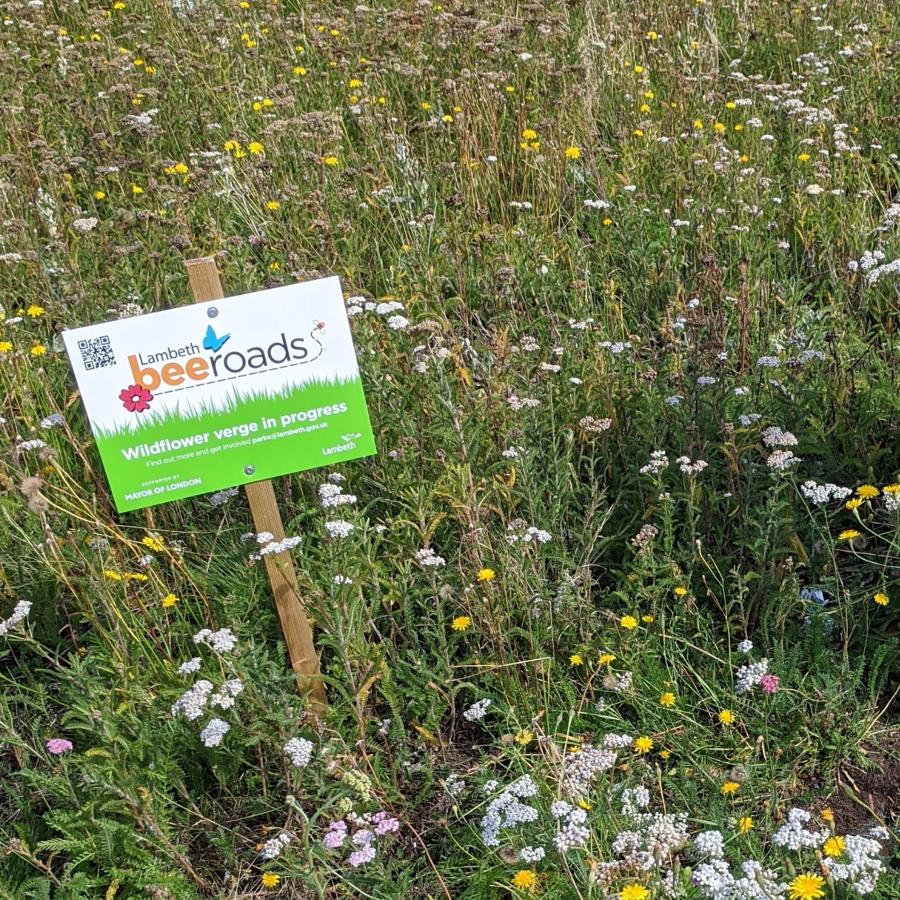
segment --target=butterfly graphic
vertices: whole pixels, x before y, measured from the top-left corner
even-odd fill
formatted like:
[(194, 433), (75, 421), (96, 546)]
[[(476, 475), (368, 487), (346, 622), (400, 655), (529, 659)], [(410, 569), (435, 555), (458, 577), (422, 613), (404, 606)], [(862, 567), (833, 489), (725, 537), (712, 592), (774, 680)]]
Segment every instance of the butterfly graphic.
[(208, 325), (203, 341), (203, 348), (213, 352), (220, 350), (230, 337), (230, 333), (220, 337), (216, 333), (212, 325)]

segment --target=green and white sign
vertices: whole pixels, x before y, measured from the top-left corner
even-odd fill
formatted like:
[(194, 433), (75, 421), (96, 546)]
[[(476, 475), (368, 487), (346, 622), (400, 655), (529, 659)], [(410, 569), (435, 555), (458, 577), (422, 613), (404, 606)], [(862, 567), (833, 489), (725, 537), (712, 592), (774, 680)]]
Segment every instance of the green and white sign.
[(333, 277), (65, 331), (64, 339), (118, 510), (127, 511), (374, 454), (376, 450), (339, 280)]

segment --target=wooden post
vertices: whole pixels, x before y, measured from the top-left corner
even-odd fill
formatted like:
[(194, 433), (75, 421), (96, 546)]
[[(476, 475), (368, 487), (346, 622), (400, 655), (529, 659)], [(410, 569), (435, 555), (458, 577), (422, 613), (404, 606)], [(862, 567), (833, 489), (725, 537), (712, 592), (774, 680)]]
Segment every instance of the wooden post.
[[(311, 712), (318, 717), (325, 711), (326, 697), (309, 621), (300, 598), (296, 571), (289, 552), (265, 555), (264, 561), (290, 658), (300, 692), (309, 696)], [(271, 480), (263, 480), (244, 486), (257, 532), (270, 532), (277, 542), (285, 537), (283, 524)], [(224, 299), (224, 294), (215, 260), (209, 256), (185, 261), (189, 282), (195, 302)]]

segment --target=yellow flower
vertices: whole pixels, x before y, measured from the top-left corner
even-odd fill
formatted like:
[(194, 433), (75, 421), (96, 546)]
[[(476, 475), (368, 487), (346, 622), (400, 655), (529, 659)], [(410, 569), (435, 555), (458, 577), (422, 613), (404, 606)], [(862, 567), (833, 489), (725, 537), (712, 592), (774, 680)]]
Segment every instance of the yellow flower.
[(660, 759), (667, 760), (671, 757), (671, 751), (664, 749), (659, 752)]
[(900, 483), (891, 483), (893, 484), (887, 485), (882, 489), (885, 494), (897, 495), (896, 494), (900, 493)]
[(521, 869), (512, 877), (512, 884), (516, 887), (525, 890), (532, 890), (536, 884), (537, 878), (536, 873), (532, 870)]
[(424, 101), (420, 103), (420, 108), (425, 111), (427, 111), (431, 109), (431, 103), (427, 101)]
[(810, 160), (810, 154), (806, 153), (800, 153), (797, 158), (799, 162), (806, 162)]
[(747, 834), (754, 826), (752, 818), (748, 816), (739, 818), (738, 823), (738, 829), (741, 834)]
[(881, 606), (885, 606), (889, 604), (889, 599), (888, 595), (882, 592), (879, 592), (874, 595), (873, 599), (875, 603)]
[(674, 706), (676, 702), (676, 697), (674, 693), (670, 692), (665, 692), (660, 695), (659, 702), (661, 706), (668, 708)]
[(638, 623), (634, 616), (628, 615), (623, 615), (619, 621), (619, 625), (627, 630), (633, 630), (638, 627)]
[(640, 138), (644, 136), (644, 132), (643, 130), (638, 128), (633, 130), (632, 135), (635, 137)]
[(30, 350), (30, 354), (34, 357), (38, 357), (44, 355), (46, 352), (46, 348), (41, 342), (36, 342)]
[(639, 736), (634, 742), (635, 750), (639, 753), (644, 754), (649, 752), (654, 746), (653, 740), (647, 736)]
[(613, 662), (616, 658), (613, 654), (605, 653), (600, 655), (598, 662), (601, 665), (607, 665)]
[(101, 190), (96, 190), (93, 195), (95, 200), (100, 201), (104, 200), (107, 196), (105, 192)]
[(514, 738), (516, 743), (522, 746), (527, 746), (534, 738), (533, 733), (527, 729), (523, 729), (518, 731)]
[(860, 532), (854, 529), (846, 529), (838, 534), (838, 539), (841, 540), (851, 541), (860, 536)]
[(173, 606), (178, 602), (179, 598), (174, 594), (170, 592), (162, 598), (161, 603), (164, 608), (169, 608)]
[(681, 598), (687, 595), (688, 591), (685, 587), (681, 586), (676, 586), (673, 591), (676, 597)]
[(719, 712), (718, 717), (719, 722), (724, 725), (731, 725), (734, 721), (734, 715), (732, 711), (728, 709), (724, 709)]
[(136, 184), (137, 183), (132, 183), (131, 188), (132, 194), (136, 196), (141, 194), (144, 192), (143, 188)]
[(805, 873), (797, 876), (789, 885), (789, 895), (792, 900), (817, 900), (825, 895), (822, 886), (824, 883), (824, 878), (814, 873)]
[(248, 145), (248, 150), (251, 154), (256, 155), (262, 155), (264, 152), (264, 146), (261, 142), (257, 141), (251, 141)]
[(122, 576), (118, 573), (112, 570), (104, 570), (103, 574), (106, 579), (113, 581), (122, 581)]
[(656, 41), (658, 38), (658, 33), (652, 30), (647, 32), (646, 36), (648, 40), (652, 41)]
[(651, 110), (650, 104), (644, 103), (639, 106), (639, 112), (644, 113), (649, 113)]
[(267, 210), (274, 211), (278, 210), (280, 207), (280, 202), (276, 200), (268, 200), (265, 205)]
[(535, 140), (537, 137), (537, 132), (531, 128), (527, 128), (522, 131), (521, 135), (524, 140), (529, 141)]
[(865, 484), (858, 487), (856, 491), (857, 496), (864, 500), (869, 499), (873, 499), (879, 496), (880, 492), (878, 488), (869, 484)]
[(715, 122), (713, 127), (716, 133), (720, 134), (725, 133), (726, 127), (723, 123), (719, 122)]
[(821, 810), (820, 815), (823, 821), (829, 824), (834, 824), (834, 816), (833, 812), (830, 808), (826, 807)]
[(125, 573), (124, 576), (125, 580), (128, 581), (145, 582), (149, 580), (149, 576), (143, 573)]
[(467, 630), (471, 624), (471, 617), (463, 615), (454, 618), (451, 623), (452, 630), (461, 632)]
[(570, 160), (575, 160), (579, 159), (581, 155), (581, 151), (579, 147), (573, 145), (566, 148), (565, 153), (566, 158)]
[(281, 879), (277, 873), (267, 872), (262, 875), (262, 883), (265, 888), (270, 889), (277, 887)]
[(5, 353), (9, 353), (13, 348), (13, 344), (9, 341), (0, 341), (0, 352)]
[(142, 540), (142, 544), (154, 552), (161, 552), (163, 549), (163, 544), (160, 539), (151, 535), (147, 535)]
[(732, 110), (736, 109), (736, 103), (733, 101), (727, 101), (725, 105), (726, 109)]
[(569, 660), (570, 665), (575, 666), (583, 665), (583, 657), (579, 654), (575, 653), (575, 654), (570, 655)]
[(733, 781), (729, 781), (724, 783), (720, 789), (721, 793), (726, 796), (735, 794), (739, 790), (740, 784)]
[(330, 167), (336, 167), (339, 163), (338, 156), (330, 155), (322, 158), (323, 164)]
[(306, 68), (300, 65), (293, 67), (293, 74), (296, 76), (306, 76), (307, 72)]
[(454, 120), (453, 119), (452, 115), (448, 114), (446, 114), (442, 116), (442, 122), (446, 123), (450, 123)]
[(837, 835), (833, 835), (826, 840), (822, 849), (824, 854), (831, 858), (837, 858), (843, 855), (846, 849), (845, 840), (842, 836)]
[(692, 124), (694, 129), (698, 130), (702, 130), (704, 126), (702, 120), (698, 119), (694, 119)]
[(42, 316), (45, 312), (44, 308), (35, 304), (33, 304), (28, 307), (27, 312), (28, 317), (36, 318)]
[(635, 883), (624, 886), (618, 896), (620, 900), (646, 900), (650, 895), (649, 890), (642, 885)]
[(845, 503), (845, 508), (852, 511), (860, 507), (864, 503), (863, 499), (859, 498), (852, 498)]
[(477, 581), (481, 583), (489, 582), (493, 581), (496, 576), (496, 574), (494, 570), (490, 568), (481, 568), (477, 574)]
[(650, 624), (654, 622), (654, 616), (650, 615), (644, 615), (641, 617), (641, 621), (646, 624)]

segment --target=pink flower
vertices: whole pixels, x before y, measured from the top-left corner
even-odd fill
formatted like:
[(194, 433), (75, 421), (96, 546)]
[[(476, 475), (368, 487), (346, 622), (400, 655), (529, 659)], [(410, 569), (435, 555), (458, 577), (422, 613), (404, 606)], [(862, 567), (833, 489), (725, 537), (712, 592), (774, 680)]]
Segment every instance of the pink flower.
[(71, 741), (61, 738), (54, 738), (47, 741), (46, 746), (48, 752), (54, 755), (60, 755), (73, 750), (73, 745)]
[(134, 384), (123, 389), (118, 395), (126, 410), (130, 412), (142, 412), (148, 409), (153, 396), (149, 390), (140, 385)]
[(370, 843), (355, 851), (348, 857), (347, 862), (351, 867), (357, 867), (375, 858), (376, 852), (375, 845)]
[(774, 694), (779, 690), (780, 680), (779, 676), (767, 674), (760, 678), (759, 684), (762, 691), (767, 694)]

